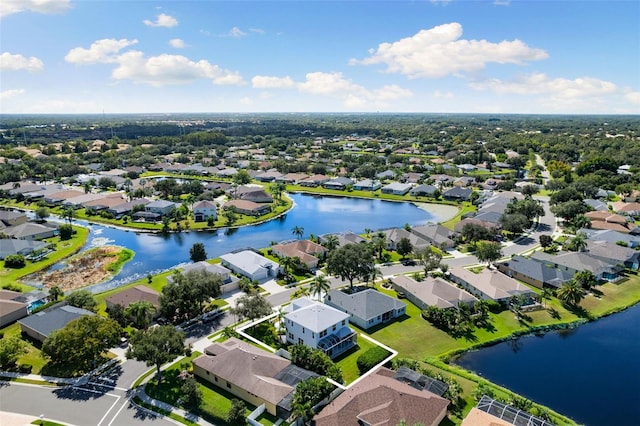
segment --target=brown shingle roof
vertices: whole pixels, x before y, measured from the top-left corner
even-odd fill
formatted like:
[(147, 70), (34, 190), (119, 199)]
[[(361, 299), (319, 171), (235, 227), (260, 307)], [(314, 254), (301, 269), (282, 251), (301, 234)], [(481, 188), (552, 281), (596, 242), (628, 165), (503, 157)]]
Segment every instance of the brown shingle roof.
[(133, 303), (141, 301), (147, 301), (154, 305), (157, 309), (159, 306), (159, 293), (154, 290), (142, 285), (140, 285), (124, 290), (108, 297), (105, 301), (111, 304), (117, 304), (126, 307)]
[(317, 426), (339, 426), (367, 424), (378, 425), (396, 425), (403, 419), (408, 424), (438, 425), (445, 415), (449, 401), (430, 392), (418, 390), (385, 374), (387, 369), (381, 368), (344, 392), (328, 405), (317, 415), (313, 419), (313, 423)]
[(231, 338), (223, 343), (215, 343), (206, 349), (204, 353), (217, 355), (202, 355), (194, 360), (193, 364), (238, 387), (253, 394), (266, 401), (275, 404), (279, 402), (295, 388), (276, 379), (275, 376), (291, 364), (288, 360), (250, 345), (235, 338)]

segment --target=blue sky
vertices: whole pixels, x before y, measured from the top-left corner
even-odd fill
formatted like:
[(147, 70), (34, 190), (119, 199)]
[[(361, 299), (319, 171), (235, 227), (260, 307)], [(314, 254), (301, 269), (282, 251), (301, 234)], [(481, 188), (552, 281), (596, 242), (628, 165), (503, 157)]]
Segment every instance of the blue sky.
[(451, 0), (447, 1), (259, 1), (1, 0), (0, 7), (0, 113), (102, 113), (187, 112), (401, 112), (576, 113), (640, 114), (640, 1)]

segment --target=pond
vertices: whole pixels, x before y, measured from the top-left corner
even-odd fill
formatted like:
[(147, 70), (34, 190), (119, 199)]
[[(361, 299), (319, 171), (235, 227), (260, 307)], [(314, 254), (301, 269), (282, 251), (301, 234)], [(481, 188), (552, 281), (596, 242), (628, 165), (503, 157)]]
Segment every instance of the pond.
[(271, 242), (295, 239), (291, 228), (298, 226), (304, 228), (304, 236), (349, 231), (362, 234), (366, 228), (374, 230), (393, 227), (400, 227), (406, 224), (415, 225), (446, 220), (411, 203), (368, 199), (291, 194), (294, 204), (294, 208), (281, 217), (258, 225), (207, 232), (185, 232), (166, 235), (146, 233), (141, 233), (94, 224), (90, 226), (91, 231), (86, 248), (100, 245), (111, 244), (126, 247), (136, 252), (133, 260), (125, 264), (119, 274), (109, 281), (94, 286), (90, 289), (96, 293), (110, 289), (145, 276), (150, 273), (154, 274), (185, 263), (189, 262), (189, 250), (194, 243), (200, 242), (204, 244), (208, 257), (216, 257), (231, 251), (249, 247), (260, 248), (269, 246)]
[(538, 336), (528, 336), (467, 353), (457, 360), (457, 364), (539, 403), (547, 406), (583, 424), (590, 426), (629, 425), (640, 425), (638, 409), (640, 396), (640, 303), (622, 312), (569, 330), (553, 332)]

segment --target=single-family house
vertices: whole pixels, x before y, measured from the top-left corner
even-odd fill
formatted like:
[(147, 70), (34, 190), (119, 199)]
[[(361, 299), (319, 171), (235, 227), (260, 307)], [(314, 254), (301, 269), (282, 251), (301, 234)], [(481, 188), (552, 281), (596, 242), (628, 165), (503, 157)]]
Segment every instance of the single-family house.
[(56, 234), (57, 227), (54, 223), (46, 223), (42, 224), (30, 222), (26, 222), (19, 225), (5, 228), (3, 232), (7, 235), (12, 238), (24, 240), (40, 240), (52, 237)]
[(587, 228), (583, 228), (578, 231), (580, 233), (585, 233), (590, 240), (595, 241), (606, 241), (612, 243), (626, 245), (627, 247), (634, 248), (640, 246), (640, 236), (636, 236), (611, 230), (599, 230)]
[(467, 415), (462, 421), (461, 426), (512, 426), (517, 425), (554, 426), (554, 424), (546, 420), (534, 416), (521, 409), (514, 406), (507, 405), (502, 402), (493, 399), (486, 395), (483, 395), (478, 403)]
[(284, 175), (275, 169), (271, 169), (266, 171), (260, 172), (256, 174), (255, 179), (262, 182), (273, 182), (275, 179), (280, 178)]
[(28, 314), (28, 304), (14, 299), (22, 295), (22, 293), (8, 290), (0, 289), (0, 327), (3, 327), (27, 316)]
[(149, 203), (145, 205), (145, 211), (151, 213), (158, 214), (156, 215), (164, 216), (168, 215), (175, 209), (179, 206), (178, 204), (167, 200), (157, 200)]
[[(120, 205), (127, 202), (126, 198), (123, 194), (117, 193), (111, 193), (95, 199), (80, 203), (79, 205), (85, 207), (85, 209), (96, 211), (107, 210), (112, 207)], [(76, 201), (78, 197), (66, 202)], [(72, 207), (76, 208), (76, 205), (72, 205)]]
[(500, 229), (500, 225), (492, 222), (485, 222), (477, 219), (473, 217), (463, 219), (459, 222), (454, 225), (454, 229), (456, 233), (462, 233), (463, 229), (466, 224), (471, 224), (481, 226), (493, 232), (498, 232), (496, 231)]
[(326, 189), (345, 190), (348, 186), (353, 184), (353, 180), (349, 178), (340, 176), (327, 181), (322, 183), (322, 187)]
[[(219, 275), (222, 281), (222, 284), (220, 289), (222, 294), (235, 290), (239, 288), (239, 278), (231, 274), (230, 270), (220, 264), (211, 264), (205, 261), (198, 261), (200, 262), (191, 263), (186, 265), (181, 269), (181, 273), (185, 274), (191, 271), (204, 270), (210, 273)], [(168, 283), (174, 282), (173, 276), (170, 275), (166, 277)]]
[(36, 340), (43, 342), (52, 332), (64, 327), (70, 322), (83, 316), (96, 314), (92, 312), (84, 309), (64, 304), (63, 302), (36, 313), (18, 321), (21, 331)]
[(408, 193), (412, 188), (414, 184), (408, 183), (392, 182), (381, 188), (381, 192), (385, 194), (400, 195), (404, 195)]
[(423, 173), (412, 172), (408, 172), (401, 175), (399, 180), (404, 183), (409, 183), (416, 184), (421, 181), (424, 177)]
[(217, 204), (213, 201), (205, 200), (201, 200), (195, 203), (194, 202), (192, 209), (195, 222), (201, 222), (206, 221), (211, 218), (215, 220), (217, 217)]
[(447, 200), (462, 201), (469, 201), (470, 197), (473, 192), (474, 191), (470, 188), (458, 187), (454, 187), (447, 190), (442, 194), (443, 198)]
[(392, 170), (389, 169), (382, 172), (377, 173), (375, 176), (377, 179), (383, 180), (394, 179), (395, 177), (395, 172)]
[(636, 202), (628, 202), (630, 203), (622, 202), (617, 202), (613, 204), (615, 210), (618, 214), (634, 217), (640, 217), (640, 203)]
[(456, 179), (455, 179), (453, 184), (454, 186), (463, 187), (468, 187), (473, 185), (477, 182), (476, 181), (475, 177), (469, 176), (463, 176)]
[(552, 266), (523, 256), (515, 255), (511, 259), (501, 262), (495, 264), (498, 270), (510, 277), (518, 280), (538, 288), (559, 288), (573, 277), (573, 273)]
[(326, 304), (342, 311), (350, 315), (349, 322), (352, 323), (365, 330), (378, 325), (386, 323), (404, 315), (406, 311), (406, 304), (395, 298), (389, 296), (374, 289), (369, 288), (365, 289), (354, 288), (354, 290), (361, 290), (350, 293), (342, 290), (333, 289), (327, 294), (324, 300)]
[(596, 199), (585, 199), (584, 202), (586, 204), (592, 209), (590, 210), (599, 211), (609, 211), (606, 203), (600, 200)]
[(484, 268), (478, 274), (462, 267), (454, 267), (450, 269), (449, 275), (450, 279), (461, 286), (480, 299), (493, 301), (507, 303), (511, 297), (518, 296), (533, 297), (534, 293), (531, 289), (497, 270), (493, 269)]
[(439, 224), (427, 224), (425, 225), (421, 225), (415, 226), (410, 229), (410, 232), (425, 240), (431, 244), (442, 249), (447, 249), (455, 246), (455, 241), (453, 240), (454, 232), (447, 228)]
[(375, 180), (368, 179), (364, 179), (364, 180), (359, 181), (354, 184), (353, 187), (354, 190), (369, 191), (375, 191), (381, 188), (381, 184), (379, 181)]
[(620, 266), (614, 265), (591, 256), (586, 252), (560, 252), (557, 254), (550, 254), (539, 251), (535, 251), (531, 256), (531, 259), (548, 264), (553, 267), (567, 271), (573, 274), (585, 270), (592, 272), (598, 280), (615, 281), (620, 278), (620, 274), (624, 268)]
[(61, 190), (63, 191), (58, 191), (44, 196), (44, 201), (48, 204), (54, 205), (61, 204), (67, 200), (75, 197), (84, 195), (84, 192), (76, 190)]
[(160, 306), (159, 299), (160, 293), (150, 288), (143, 285), (138, 285), (118, 292), (106, 298), (105, 301), (108, 308), (115, 305), (119, 305), (125, 308), (127, 307), (132, 303), (145, 301), (151, 303), (157, 310)]
[(399, 242), (404, 238), (408, 239), (411, 243), (414, 249), (423, 249), (431, 245), (430, 243), (416, 234), (408, 231), (402, 228), (394, 228), (383, 231), (386, 237), (386, 246), (387, 250), (396, 250)]
[(449, 308), (454, 308), (461, 304), (473, 304), (476, 300), (472, 295), (441, 278), (425, 277), (425, 280), (419, 282), (407, 276), (399, 275), (391, 278), (392, 287), (397, 291), (405, 294), (406, 298), (420, 309), (425, 309), (429, 306), (433, 306), (444, 309)]
[(239, 171), (235, 168), (231, 167), (227, 167), (218, 171), (216, 174), (217, 177), (224, 178), (231, 178), (236, 175)]
[(25, 256), (37, 250), (45, 248), (46, 244), (43, 242), (35, 240), (26, 240), (10, 238), (5, 239), (0, 239), (0, 260), (4, 260), (5, 256), (13, 255), (17, 254)]
[(243, 200), (250, 201), (257, 203), (269, 203), (273, 202), (273, 198), (271, 194), (267, 193), (264, 188), (265, 187), (254, 185), (244, 185), (236, 188), (233, 194), (234, 198)]
[(337, 237), (339, 247), (346, 244), (365, 243), (368, 241), (361, 236), (357, 234), (350, 232), (345, 232), (341, 233), (338, 233), (322, 235), (318, 238), (322, 244), (325, 244), (329, 235), (333, 235)]
[(592, 211), (585, 213), (585, 216), (591, 220), (591, 229), (601, 229), (612, 230), (624, 233), (640, 234), (640, 229), (633, 222), (629, 222), (626, 217), (618, 214), (614, 214), (607, 211)]
[(276, 244), (271, 247), (273, 254), (281, 258), (286, 257), (297, 258), (310, 269), (316, 268), (320, 257), (324, 256), (326, 252), (326, 248), (321, 245), (309, 240), (299, 240), (284, 244)]
[(305, 179), (309, 178), (309, 175), (305, 173), (298, 173), (292, 172), (284, 175), (275, 179), (276, 182), (281, 182), (287, 184), (297, 184), (301, 181)]
[(26, 214), (21, 212), (10, 210), (0, 210), (0, 222), (7, 227), (20, 225), (25, 223), (29, 220)]
[(415, 197), (422, 196), (433, 197), (436, 193), (436, 191), (440, 191), (435, 186), (426, 184), (421, 184), (423, 185), (418, 185), (412, 188), (409, 192), (410, 195)]
[(349, 326), (349, 315), (337, 309), (320, 302), (314, 301), (306, 297), (293, 300), (286, 308), (285, 325), (287, 342), (291, 344), (304, 344), (313, 348), (320, 349), (330, 357), (334, 358), (356, 345), (357, 341), (357, 335)]
[(106, 210), (116, 217), (116, 218), (120, 218), (125, 215), (129, 214), (135, 209), (142, 211), (144, 211), (144, 206), (152, 201), (145, 198), (140, 198), (138, 199), (134, 199), (111, 207)]
[(194, 375), (239, 398), (254, 406), (260, 406), (264, 404), (266, 411), (270, 414), (286, 420), (292, 413), (291, 400), (296, 386), (300, 381), (319, 376), (314, 373), (296, 366), (284, 358), (232, 337), (224, 342), (217, 342), (205, 349), (204, 354), (193, 360), (193, 367)]
[(332, 179), (328, 176), (320, 174), (315, 174), (305, 179), (298, 181), (299, 185), (309, 187), (316, 187), (322, 185)]
[(280, 265), (272, 260), (268, 259), (252, 250), (243, 250), (238, 252), (228, 253), (220, 256), (222, 265), (235, 273), (246, 277), (252, 280), (256, 280), (260, 281), (271, 278), (275, 278), (278, 274), (280, 270)]
[(223, 205), (223, 209), (227, 209), (234, 208), (238, 213), (251, 216), (261, 216), (270, 212), (271, 208), (270, 204), (261, 204), (250, 201), (244, 200), (230, 200)]
[(626, 268), (636, 271), (639, 269), (640, 263), (640, 252), (631, 248), (621, 246), (617, 244), (603, 241), (595, 241), (587, 240), (587, 253), (593, 257), (615, 265), (622, 265)]
[(356, 426), (369, 425), (394, 426), (404, 422), (410, 425), (418, 424), (426, 426), (438, 426), (446, 416), (449, 401), (436, 394), (424, 389), (417, 388), (396, 378), (395, 372), (384, 367), (380, 367), (342, 393), (313, 417), (312, 422), (313, 426)]

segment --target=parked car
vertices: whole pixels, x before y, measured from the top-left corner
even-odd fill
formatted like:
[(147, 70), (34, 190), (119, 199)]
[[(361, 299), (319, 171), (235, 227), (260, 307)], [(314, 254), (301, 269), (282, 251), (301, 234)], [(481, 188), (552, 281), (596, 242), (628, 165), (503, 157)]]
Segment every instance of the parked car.
[(410, 259), (402, 261), (402, 265), (407, 266), (415, 266), (416, 264), (417, 263), (413, 260)]

